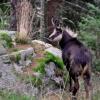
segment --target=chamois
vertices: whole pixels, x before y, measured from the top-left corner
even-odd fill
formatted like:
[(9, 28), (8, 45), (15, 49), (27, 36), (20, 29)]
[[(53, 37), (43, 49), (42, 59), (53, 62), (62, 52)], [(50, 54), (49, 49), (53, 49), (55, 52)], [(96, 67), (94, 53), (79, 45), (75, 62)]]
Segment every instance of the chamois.
[(58, 41), (62, 51), (62, 58), (65, 65), (69, 73), (70, 81), (70, 89), (69, 89), (72, 94), (72, 100), (76, 100), (76, 93), (78, 92), (79, 88), (79, 81), (78, 77), (81, 76), (83, 77), (84, 83), (86, 94), (86, 98), (90, 98), (90, 91), (89, 93), (91, 86), (91, 64), (92, 58), (90, 50), (85, 47), (77, 38), (77, 34), (71, 30), (71, 29), (67, 27), (65, 28), (61, 27), (61, 26), (57, 20), (55, 22), (52, 18), (52, 23), (54, 27), (53, 33), (49, 36), (49, 39), (53, 42), (57, 41), (57, 43)]

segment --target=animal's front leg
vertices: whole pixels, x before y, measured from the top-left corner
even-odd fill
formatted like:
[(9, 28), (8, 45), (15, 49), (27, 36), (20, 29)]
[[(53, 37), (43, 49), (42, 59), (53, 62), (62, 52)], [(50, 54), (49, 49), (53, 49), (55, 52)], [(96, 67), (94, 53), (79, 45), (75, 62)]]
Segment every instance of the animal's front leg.
[(73, 77), (69, 76), (69, 86), (70, 84), (69, 89), (72, 100), (76, 100), (76, 97), (72, 95), (72, 92), (74, 87), (73, 86), (72, 78)]
[(69, 83), (70, 87), (69, 85), (69, 91), (72, 92), (73, 87), (71, 86), (73, 86), (72, 82), (72, 78), (70, 74), (69, 76)]

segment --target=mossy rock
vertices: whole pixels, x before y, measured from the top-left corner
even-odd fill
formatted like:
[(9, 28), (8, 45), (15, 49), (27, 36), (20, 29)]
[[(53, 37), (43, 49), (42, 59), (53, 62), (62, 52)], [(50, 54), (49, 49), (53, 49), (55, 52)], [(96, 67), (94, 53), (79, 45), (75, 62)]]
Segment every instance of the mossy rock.
[(0, 33), (0, 38), (3, 42), (6, 47), (11, 48), (13, 47), (12, 38), (6, 33)]
[(19, 52), (15, 52), (10, 55), (10, 60), (13, 62), (18, 63), (21, 59), (21, 54)]
[(2, 55), (7, 54), (7, 50), (0, 41), (0, 55)]

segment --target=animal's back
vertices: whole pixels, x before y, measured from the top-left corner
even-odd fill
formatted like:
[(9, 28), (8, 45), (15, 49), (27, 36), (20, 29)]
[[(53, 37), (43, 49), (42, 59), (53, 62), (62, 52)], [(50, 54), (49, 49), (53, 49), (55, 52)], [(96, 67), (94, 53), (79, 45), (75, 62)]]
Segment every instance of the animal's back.
[(82, 64), (80, 65), (84, 66), (88, 63), (90, 63), (91, 59), (91, 55), (89, 50), (79, 41), (77, 39), (73, 39), (73, 40), (66, 44), (64, 50), (63, 48), (63, 52), (61, 53), (63, 53), (62, 57), (65, 59), (69, 59), (69, 62), (72, 58), (76, 64)]

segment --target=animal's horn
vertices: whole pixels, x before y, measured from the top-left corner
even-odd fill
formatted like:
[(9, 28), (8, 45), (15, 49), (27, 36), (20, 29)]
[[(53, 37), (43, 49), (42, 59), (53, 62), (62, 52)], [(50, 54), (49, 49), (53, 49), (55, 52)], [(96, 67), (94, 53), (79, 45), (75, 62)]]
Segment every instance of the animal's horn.
[[(72, 24), (76, 32), (76, 27), (74, 23), (74, 22), (67, 18), (63, 17), (62, 20), (63, 22), (65, 20)], [(66, 26), (67, 26), (67, 25), (66, 24)]]
[(54, 27), (55, 26), (54, 19), (52, 17), (51, 22)]

